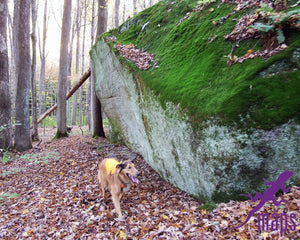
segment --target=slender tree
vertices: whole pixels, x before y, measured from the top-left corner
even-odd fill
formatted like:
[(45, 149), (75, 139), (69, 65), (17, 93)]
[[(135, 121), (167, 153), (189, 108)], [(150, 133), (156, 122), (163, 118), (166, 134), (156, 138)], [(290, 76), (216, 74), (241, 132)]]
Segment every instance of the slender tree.
[(133, 15), (135, 16), (137, 13), (137, 0), (133, 0)]
[[(75, 72), (78, 77), (79, 71), (80, 51), (80, 41), (81, 23), (81, 5), (79, 0), (77, 0), (77, 10), (75, 22), (77, 39), (76, 44), (76, 55), (75, 68)], [(77, 102), (78, 96), (78, 92), (75, 92), (73, 96), (73, 108), (72, 121), (72, 125), (76, 125), (77, 107), (78, 103)]]
[(18, 54), (19, 58), (18, 71), (18, 78), (16, 96), (16, 119), (15, 144), (15, 148), (20, 151), (28, 150), (28, 149), (32, 148), (30, 132), (29, 105), (29, 94), (31, 70), (30, 45), (30, 0), (21, 0), (20, 3), (20, 7), (18, 12), (19, 16), (18, 33)]
[(67, 136), (66, 112), (66, 100), (65, 102), (67, 80), (68, 78), (68, 46), (70, 37), (71, 21), (72, 0), (64, 0), (63, 20), (62, 24), (61, 41), (60, 54), (59, 69), (58, 92), (57, 96), (59, 97), (57, 102), (58, 106), (57, 113), (57, 132), (56, 137), (62, 137)]
[[(87, 94), (87, 112), (88, 110), (87, 117), (87, 123), (89, 127), (89, 130), (91, 130), (91, 88), (92, 84), (91, 83), (94, 76), (94, 74), (91, 74), (91, 76), (89, 79), (88, 89)], [(95, 16), (95, 0), (92, 0), (92, 11), (91, 28), (91, 47), (92, 47), (94, 43), (95, 33), (94, 28), (95, 30), (95, 20), (94, 22)], [(92, 63), (90, 58), (90, 67), (92, 70)]]
[(122, 18), (122, 22), (125, 22), (126, 18), (126, 5), (124, 0), (123, 5), (123, 9)]
[[(87, 0), (84, 0), (84, 8), (83, 6), (84, 12), (84, 16), (83, 31), (82, 48), (81, 69), (81, 75), (83, 75), (85, 70), (85, 44), (86, 30), (87, 12)], [(83, 87), (80, 88), (79, 101), (79, 122), (80, 126), (82, 126), (83, 110), (83, 101), (82, 97), (83, 93)]]
[(11, 106), (9, 86), (9, 73), (8, 58), (7, 35), (7, 17), (8, 15), (7, 0), (0, 0), (0, 148), (3, 149), (10, 147), (12, 139), (11, 130)]
[(115, 0), (115, 27), (118, 27), (119, 25), (119, 17), (120, 11), (119, 13), (120, 4), (120, 0)]
[[(96, 136), (105, 137), (103, 126), (102, 111), (101, 104), (96, 94), (95, 83), (95, 77), (92, 77), (91, 101), (92, 109), (91, 107), (92, 115), (92, 133), (93, 137), (98, 137)], [(98, 0), (98, 11), (97, 32), (97, 36), (98, 36), (106, 31), (107, 27), (107, 4), (106, 0)]]
[(46, 52), (45, 52), (47, 36), (48, 13), (47, 1), (48, 0), (45, 0), (44, 11), (43, 24), (43, 28), (42, 39), (40, 39), (39, 43), (40, 43), (39, 47), (40, 55), (41, 66), (40, 69), (39, 88), (39, 117), (45, 110), (45, 89), (46, 91), (45, 82), (46, 60)]
[(18, 77), (18, 63), (19, 55), (18, 50), (19, 52), (18, 41), (18, 32), (19, 20), (19, 16), (20, 0), (14, 0), (14, 10), (13, 15), (12, 34), (13, 35), (12, 37), (13, 41), (12, 46), (12, 55), (11, 53), (12, 58), (13, 78), (13, 89), (12, 106), (12, 110), (13, 120), (15, 117), (15, 111), (16, 105), (15, 107), (16, 101), (16, 96)]
[(32, 30), (31, 36), (32, 48), (32, 55), (31, 76), (31, 86), (32, 106), (32, 123), (33, 127), (31, 136), (33, 141), (34, 140), (38, 140), (39, 138), (38, 134), (37, 113), (37, 101), (36, 80), (36, 45), (37, 41), (36, 32), (37, 10), (36, 0), (31, 0), (31, 4)]
[[(78, 20), (80, 16), (80, 13), (79, 15), (77, 10), (76, 12), (76, 16), (74, 17), (75, 21), (73, 21), (72, 26), (71, 37), (69, 47), (69, 60), (68, 73), (70, 77), (72, 75), (72, 71), (73, 53), (73, 45), (75, 36), (77, 33), (79, 25), (78, 24)], [(73, 124), (74, 121), (71, 118), (71, 100), (70, 98), (67, 102), (67, 118), (69, 123), (70, 121), (70, 124), (74, 125), (76, 124), (76, 120), (75, 118), (75, 123)], [(68, 92), (71, 88), (71, 78), (70, 80), (68, 77), (67, 86)], [(73, 98), (73, 100), (75, 96), (77, 98), (74, 94)], [(77, 94), (76, 92), (75, 94)], [(77, 5), (78, 7), (78, 4)]]

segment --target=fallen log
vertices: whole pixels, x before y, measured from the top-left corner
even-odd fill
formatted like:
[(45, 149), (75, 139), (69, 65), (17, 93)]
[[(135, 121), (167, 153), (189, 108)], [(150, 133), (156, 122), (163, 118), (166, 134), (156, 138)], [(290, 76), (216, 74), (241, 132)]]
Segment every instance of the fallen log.
[[(66, 100), (68, 100), (81, 86), (90, 76), (91, 74), (91, 69), (89, 68), (87, 72), (86, 71), (75, 85), (66, 95)], [(57, 104), (55, 104), (43, 114), (40, 116), (37, 122), (38, 124), (44, 119), (51, 113), (55, 110), (57, 109)]]

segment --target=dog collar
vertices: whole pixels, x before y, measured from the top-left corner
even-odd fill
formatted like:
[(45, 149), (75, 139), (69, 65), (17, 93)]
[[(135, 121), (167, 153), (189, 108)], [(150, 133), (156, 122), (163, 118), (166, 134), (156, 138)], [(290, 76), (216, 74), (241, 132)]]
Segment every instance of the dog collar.
[(120, 187), (123, 188), (124, 188), (124, 185), (121, 183), (120, 182)]

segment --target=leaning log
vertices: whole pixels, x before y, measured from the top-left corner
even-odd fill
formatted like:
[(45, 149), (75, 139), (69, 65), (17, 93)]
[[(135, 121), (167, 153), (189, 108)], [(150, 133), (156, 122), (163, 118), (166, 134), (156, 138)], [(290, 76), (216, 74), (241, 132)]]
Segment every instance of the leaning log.
[[(66, 100), (68, 100), (81, 86), (90, 76), (91, 74), (91, 69), (89, 68), (87, 72), (84, 73), (80, 79), (75, 85), (66, 95)], [(38, 124), (50, 114), (55, 110), (57, 109), (57, 104), (55, 104), (43, 114), (40, 117), (37, 122)]]

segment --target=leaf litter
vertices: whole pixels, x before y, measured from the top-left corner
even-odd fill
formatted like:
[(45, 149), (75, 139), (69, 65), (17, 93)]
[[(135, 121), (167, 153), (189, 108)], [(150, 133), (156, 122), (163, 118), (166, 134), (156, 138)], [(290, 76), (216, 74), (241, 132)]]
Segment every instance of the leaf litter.
[[(59, 139), (51, 141), (44, 140), (32, 149), (22, 154), (15, 152), (11, 153), (13, 160), (7, 163), (0, 162), (0, 239), (296, 239), (300, 237), (299, 215), (300, 201), (300, 187), (293, 187), (290, 193), (282, 195), (288, 202), (282, 203), (282, 207), (276, 207), (272, 203), (266, 204), (262, 212), (279, 214), (284, 211), (296, 214), (297, 226), (295, 231), (287, 230), (284, 234), (285, 238), (281, 238), (279, 231), (259, 232), (256, 224), (257, 213), (245, 227), (237, 229), (230, 229), (239, 224), (244, 220), (251, 209), (257, 204), (250, 201), (234, 201), (218, 204), (216, 209), (211, 212), (205, 209), (199, 209), (202, 203), (163, 180), (143, 159), (140, 155), (123, 146), (109, 143), (106, 139), (101, 138), (95, 139), (87, 135), (77, 135), (72, 133), (68, 138)], [(97, 168), (99, 161), (106, 157), (115, 157), (121, 160), (134, 159), (137, 169), (141, 172), (139, 185), (134, 185), (121, 201), (122, 213), (126, 218), (122, 221), (118, 219), (108, 192), (102, 198), (97, 179)]]

